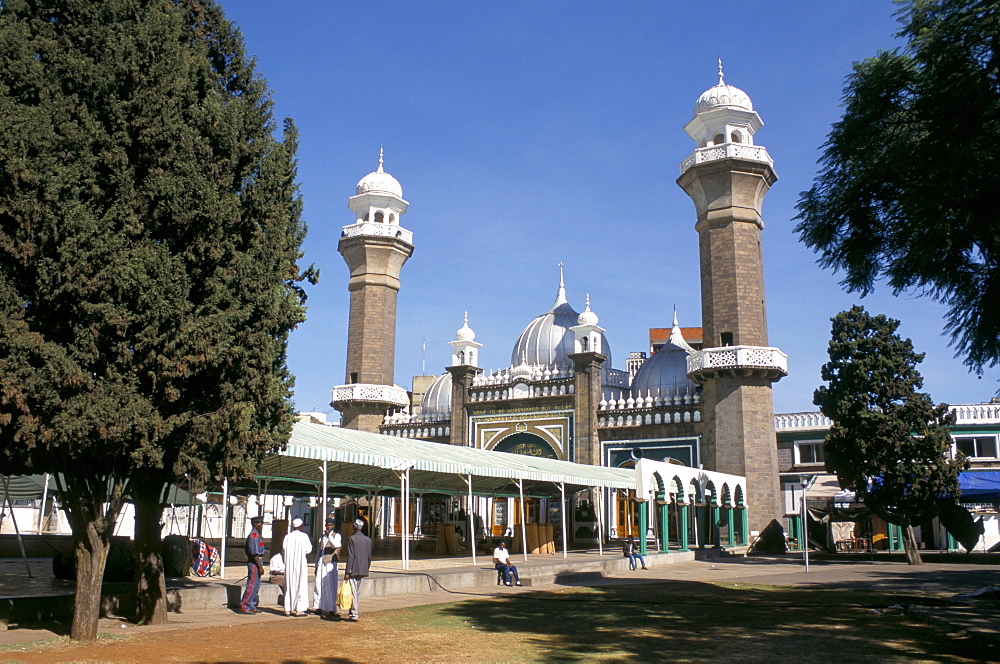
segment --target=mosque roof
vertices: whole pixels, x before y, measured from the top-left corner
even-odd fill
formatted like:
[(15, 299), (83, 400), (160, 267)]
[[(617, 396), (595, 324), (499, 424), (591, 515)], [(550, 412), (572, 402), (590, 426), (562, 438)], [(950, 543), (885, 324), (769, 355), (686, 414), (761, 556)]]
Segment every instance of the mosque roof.
[[(537, 317), (526, 326), (518, 338), (511, 355), (511, 366), (516, 367), (520, 365), (564, 366), (573, 364), (568, 355), (575, 352), (575, 336), (570, 328), (579, 324), (580, 314), (568, 303), (560, 264), (560, 280), (555, 301), (549, 311)], [(608, 357), (604, 367), (611, 367), (611, 350), (602, 332), (602, 354)]]
[(697, 384), (687, 377), (687, 358), (694, 350), (683, 337), (675, 312), (670, 336), (661, 348), (640, 366), (632, 382), (632, 396), (673, 397), (677, 395), (682, 396), (687, 393), (694, 393)]
[(452, 376), (448, 371), (439, 376), (430, 384), (421, 401), (421, 414), (438, 414), (443, 416), (450, 415), (452, 404)]

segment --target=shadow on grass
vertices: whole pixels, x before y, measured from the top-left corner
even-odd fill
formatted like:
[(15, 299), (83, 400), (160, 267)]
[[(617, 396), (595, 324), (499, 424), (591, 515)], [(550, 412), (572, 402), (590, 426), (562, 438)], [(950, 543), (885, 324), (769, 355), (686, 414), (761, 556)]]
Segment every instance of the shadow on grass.
[(568, 589), (555, 593), (528, 593), (482, 601), (468, 601), (437, 608), (442, 614), (465, 620), (485, 631), (520, 633), (546, 661), (582, 661), (597, 658), (618, 661), (710, 660), (877, 661), (919, 658), (925, 661), (994, 660), (997, 648), (967, 637), (952, 635), (901, 612), (885, 610), (887, 599), (878, 592), (852, 590), (775, 587), (728, 587), (698, 582), (678, 581), (651, 584)]

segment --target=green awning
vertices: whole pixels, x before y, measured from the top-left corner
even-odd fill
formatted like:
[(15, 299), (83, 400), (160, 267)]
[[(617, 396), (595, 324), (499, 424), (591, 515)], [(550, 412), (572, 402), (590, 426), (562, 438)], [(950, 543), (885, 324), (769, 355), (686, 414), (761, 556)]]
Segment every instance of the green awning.
[(517, 482), (523, 482), (525, 495), (549, 495), (558, 491), (557, 485), (564, 484), (568, 492), (594, 487), (634, 489), (636, 484), (633, 470), (579, 464), (566, 461), (490, 451), (301, 422), (296, 423), (286, 449), (262, 461), (256, 475), (258, 481), (280, 483), (290, 482), (318, 488), (322, 481), (322, 463), (327, 462), (329, 491), (336, 493), (336, 487), (376, 490), (399, 486), (399, 472), (410, 469), (411, 490), (415, 493), (433, 492), (455, 494), (468, 493), (466, 478), (471, 474), (474, 493), (480, 495), (518, 495)]

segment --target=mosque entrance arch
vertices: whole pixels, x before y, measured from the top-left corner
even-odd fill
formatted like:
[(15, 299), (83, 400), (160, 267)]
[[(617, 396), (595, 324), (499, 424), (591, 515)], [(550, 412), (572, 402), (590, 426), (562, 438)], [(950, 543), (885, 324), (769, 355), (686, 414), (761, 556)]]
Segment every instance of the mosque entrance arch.
[(555, 459), (559, 458), (554, 448), (543, 438), (535, 434), (527, 432), (517, 432), (503, 439), (493, 447), (493, 451), (505, 452), (530, 456)]

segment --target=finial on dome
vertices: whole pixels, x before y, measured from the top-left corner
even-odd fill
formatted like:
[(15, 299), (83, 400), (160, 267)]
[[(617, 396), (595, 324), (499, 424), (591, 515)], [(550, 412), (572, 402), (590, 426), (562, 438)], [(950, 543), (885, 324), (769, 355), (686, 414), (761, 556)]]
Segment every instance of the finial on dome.
[(718, 60), (718, 74), (719, 80), (718, 85), (720, 86), (724, 85), (723, 67), (721, 57)]
[(464, 321), (463, 325), (456, 333), (456, 341), (474, 341), (475, 337), (475, 332), (468, 326), (468, 314), (467, 310), (464, 314)]
[[(376, 173), (384, 173), (383, 166), (383, 159), (384, 155), (383, 150), (383, 146), (380, 146), (379, 164)], [(721, 71), (721, 63), (720, 65), (720, 73)], [(720, 80), (721, 82), (721, 77)]]
[(563, 304), (567, 304), (568, 301), (565, 290), (564, 281), (563, 268), (564, 264), (560, 261), (558, 264), (559, 270), (559, 285), (556, 300), (552, 307), (553, 310)]
[(676, 305), (674, 305), (673, 310), (673, 320), (672, 327), (679, 327), (677, 314), (677, 310)]
[(586, 306), (584, 312), (581, 313), (578, 318), (578, 325), (584, 325), (595, 326), (598, 324), (599, 320), (596, 314), (591, 310), (590, 306), (589, 293), (586, 293)]

